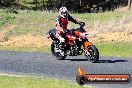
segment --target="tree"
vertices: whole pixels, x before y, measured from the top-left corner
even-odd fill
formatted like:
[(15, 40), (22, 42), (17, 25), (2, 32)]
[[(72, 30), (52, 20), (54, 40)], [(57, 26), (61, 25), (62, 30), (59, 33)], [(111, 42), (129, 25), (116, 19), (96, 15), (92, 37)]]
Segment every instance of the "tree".
[(0, 1), (0, 6), (1, 4), (1, 0)]
[(12, 3), (16, 0), (0, 0), (0, 5), (2, 5), (8, 7), (12, 4), (10, 3)]
[(46, 0), (42, 0), (42, 3), (44, 9), (45, 1)]
[(130, 11), (131, 8), (132, 0), (128, 0), (128, 8)]
[(33, 1), (36, 5), (36, 9), (38, 6), (38, 1), (37, 0), (33, 0)]

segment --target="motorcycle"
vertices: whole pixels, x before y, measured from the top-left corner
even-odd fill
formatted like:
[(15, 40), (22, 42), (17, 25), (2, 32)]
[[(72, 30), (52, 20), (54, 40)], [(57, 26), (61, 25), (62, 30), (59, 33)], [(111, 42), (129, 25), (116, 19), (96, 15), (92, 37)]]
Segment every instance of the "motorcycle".
[(61, 36), (65, 37), (65, 42), (62, 48), (62, 44), (60, 44), (59, 40), (50, 30), (48, 34), (49, 34), (49, 39), (50, 37), (53, 41), (51, 45), (51, 51), (54, 56), (59, 60), (64, 60), (68, 54), (70, 56), (75, 56), (82, 55), (84, 52), (84, 56), (85, 55), (87, 60), (93, 63), (96, 63), (99, 59), (99, 52), (95, 45), (91, 42), (88, 41), (86, 32), (84, 28), (85, 24), (84, 22), (81, 22), (80, 27), (76, 29), (72, 29), (70, 30), (66, 29), (64, 30), (65, 32), (66, 33)]

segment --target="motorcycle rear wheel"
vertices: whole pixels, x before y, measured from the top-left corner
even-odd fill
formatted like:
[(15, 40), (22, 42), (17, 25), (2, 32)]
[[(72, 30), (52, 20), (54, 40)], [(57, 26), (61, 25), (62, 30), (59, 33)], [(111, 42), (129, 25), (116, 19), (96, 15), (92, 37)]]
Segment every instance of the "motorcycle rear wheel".
[(51, 45), (51, 51), (54, 56), (59, 60), (64, 60), (65, 59), (67, 55), (63, 54), (65, 55), (61, 55), (61, 53), (59, 52), (55, 52), (55, 44), (53, 42)]

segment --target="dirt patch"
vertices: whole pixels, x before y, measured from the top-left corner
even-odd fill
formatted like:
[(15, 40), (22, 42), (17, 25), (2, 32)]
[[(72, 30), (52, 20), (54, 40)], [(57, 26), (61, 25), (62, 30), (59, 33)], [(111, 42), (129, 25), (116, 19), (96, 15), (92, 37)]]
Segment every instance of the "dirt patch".
[(1, 46), (7, 46), (22, 47), (33, 47), (37, 48), (45, 46), (49, 46), (51, 43), (52, 42), (45, 37), (40, 35), (35, 35), (28, 33), (30, 34), (26, 34), (22, 35), (9, 38), (9, 40), (5, 42), (0, 43)]
[(115, 11), (120, 12), (124, 12), (129, 10), (127, 5), (126, 7), (122, 7), (115, 9)]
[(131, 42), (132, 40), (132, 35), (128, 35), (128, 33), (126, 32), (116, 32), (112, 33), (110, 32), (106, 32), (108, 33), (103, 33), (96, 36), (98, 37), (93, 38), (93, 41), (100, 42)]
[(4, 26), (0, 28), (1, 32), (0, 30), (0, 42), (3, 42), (3, 38), (4, 39), (6, 35), (5, 35), (8, 30), (11, 30), (15, 28), (17, 26), (15, 25), (9, 24), (5, 24)]
[[(93, 25), (90, 25), (86, 26), (87, 31), (89, 35), (88, 34), (88, 39), (93, 42), (132, 42), (132, 22), (131, 20), (132, 16), (127, 17), (126, 19), (125, 15), (121, 20), (117, 22), (117, 21), (114, 20), (106, 23), (95, 22)], [(43, 47), (50, 46), (50, 45), (52, 41), (49, 39), (47, 39), (47, 36), (37, 35), (37, 34), (35, 35), (31, 33), (15, 36), (13, 36), (9, 37), (7, 41), (1, 41), (4, 36), (5, 38), (5, 33), (9, 30), (11, 30), (15, 28), (15, 25), (13, 25), (7, 24), (6, 26), (1, 29), (0, 34), (0, 46), (11, 47), (25, 47), (38, 48)]]
[[(107, 31), (103, 32), (105, 31), (102, 32), (97, 30), (92, 30), (92, 28), (89, 30), (87, 30), (89, 35), (88, 34), (88, 39), (93, 42), (128, 42), (132, 41), (132, 23), (128, 23), (130, 24), (127, 24), (115, 26), (110, 30), (112, 31)], [(17, 36), (10, 37), (8, 40), (9, 41), (0, 42), (0, 45), (3, 46), (7, 46), (11, 47), (9, 46), (18, 47), (27, 47), (38, 48), (43, 47), (50, 46), (51, 42), (51, 41), (49, 38), (48, 40), (46, 36), (38, 35), (34, 35), (30, 33), (29, 34), (25, 34)], [(0, 32), (1, 36), (0, 37), (3, 36), (4, 36), (4, 31), (2, 31)]]
[(5, 34), (5, 29), (4, 31), (0, 31), (0, 39), (2, 39), (3, 38)]
[[(9, 40), (5, 42), (1, 42), (0, 45), (3, 46), (7, 46), (12, 47), (10, 46), (17, 47), (27, 47), (38, 48), (43, 47), (50, 46), (51, 42), (51, 40), (46, 38), (46, 37), (39, 35), (35, 35), (28, 33), (30, 34), (26, 34), (22, 35), (9, 38)], [(88, 37), (90, 41), (95, 42), (128, 42), (132, 41), (132, 34), (126, 31), (122, 32), (117, 31), (115, 32), (110, 32), (102, 33), (95, 35), (94, 32), (95, 32), (94, 30), (92, 35), (92, 31), (91, 33)]]
[[(93, 30), (90, 31), (91, 35), (89, 35), (89, 39), (94, 42), (132, 42), (132, 22), (125, 24), (115, 25), (112, 27), (110, 28), (112, 29), (105, 29), (108, 31), (102, 31), (104, 30), (100, 31), (96, 30), (92, 31)], [(99, 30), (101, 30), (100, 28)]]
[(33, 47), (37, 48), (50, 45), (51, 43), (51, 41), (50, 40), (46, 38), (46, 36), (36, 35), (30, 34), (32, 33), (26, 34), (15, 36), (13, 36), (9, 37), (7, 41), (3, 40), (4, 39), (7, 37), (6, 34), (6, 32), (15, 28), (16, 26), (17, 25), (7, 24), (1, 28), (0, 35), (0, 46), (11, 47)]

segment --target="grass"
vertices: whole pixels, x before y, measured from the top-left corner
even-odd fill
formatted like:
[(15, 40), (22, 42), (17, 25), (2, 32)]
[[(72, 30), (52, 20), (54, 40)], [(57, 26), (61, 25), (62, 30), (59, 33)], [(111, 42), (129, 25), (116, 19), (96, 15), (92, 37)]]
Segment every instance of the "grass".
[(96, 45), (99, 50), (101, 56), (111, 56), (124, 57), (132, 57), (132, 43), (97, 43)]
[[(128, 44), (124, 43), (107, 43), (103, 42), (105, 43), (95, 43), (95, 44), (98, 49), (100, 53), (100, 56), (109, 56), (124, 57), (132, 57), (132, 46), (131, 48), (132, 43), (126, 43)], [(51, 53), (50, 48), (50, 46), (46, 46), (48, 47), (42, 47), (38, 48), (32, 47), (0, 47), (0, 50), (16, 51), (33, 52), (46, 52)]]
[[(18, 14), (10, 13), (8, 13), (2, 10), (0, 10), (0, 17), (2, 17), (3, 18), (4, 24), (3, 23), (3, 22), (0, 22), (1, 26), (3, 24), (3, 25), (5, 24), (9, 23), (17, 26), (13, 29), (12, 30), (8, 30), (6, 34), (10, 36), (14, 36), (23, 34), (28, 33), (35, 33), (43, 35), (49, 30), (53, 27), (54, 27), (55, 19), (58, 14), (59, 13), (50, 13), (46, 12), (34, 11), (30, 10), (32, 11), (27, 10), (23, 11), (18, 11)], [(82, 21), (86, 22), (86, 24), (91, 24), (96, 21), (99, 21), (106, 22), (110, 20), (117, 20), (121, 18), (125, 15), (129, 15), (130, 14), (129, 12), (125, 13), (121, 12), (107, 12), (103, 13), (98, 13), (94, 14), (96, 13), (88, 14), (72, 14), (72, 16), (74, 16), (76, 18), (80, 19)], [(12, 22), (10, 22), (10, 19), (5, 19), (7, 18), (11, 17), (9, 18), (14, 18), (16, 19)], [(71, 27), (76, 27), (73, 25), (73, 24), (69, 26)], [(4, 16), (4, 17), (1, 16), (5, 15)]]
[[(16, 36), (29, 33), (42, 35), (45, 36), (46, 36), (46, 34), (50, 29), (54, 27), (55, 20), (57, 15), (59, 14), (57, 13), (53, 13), (37, 11), (27, 10), (21, 11), (23, 10), (18, 10), (18, 14), (12, 13), (8, 13), (10, 12), (1, 9), (0, 12), (0, 25), (3, 26), (5, 25), (5, 29), (7, 30), (5, 34), (6, 37)], [(74, 16), (76, 18), (80, 19), (80, 20), (85, 22), (88, 29), (89, 25), (86, 24), (94, 25), (92, 24), (96, 21), (102, 22), (106, 22), (112, 20), (117, 20), (121, 18), (125, 15), (130, 15), (130, 13), (128, 12), (125, 13), (121, 12), (107, 12), (103, 13), (99, 13), (83, 14), (72, 14), (72, 16)], [(15, 27), (9, 30), (6, 29), (6, 25), (8, 24), (15, 25)], [(78, 26), (70, 23), (69, 27), (71, 28), (75, 27), (75, 28)], [(1, 28), (0, 30), (2, 30)]]
[[(3, 36), (0, 40), (4, 40), (1, 42), (0, 43), (8, 41), (9, 38), (13, 36), (17, 36), (29, 33), (36, 35), (41, 35), (45, 37), (47, 32), (52, 28), (54, 27), (55, 19), (58, 14), (59, 13), (53, 13), (37, 11), (27, 10), (18, 10), (18, 14), (13, 13), (9, 13), (9, 12), (2, 9), (0, 11), (0, 32), (4, 30), (5, 30), (4, 37)], [(123, 16), (127, 16), (131, 14), (130, 12), (125, 12), (127, 13), (121, 12), (107, 12), (103, 13), (98, 13), (82, 14), (72, 13), (71, 15), (75, 17), (80, 19), (86, 23), (86, 27), (89, 28), (89, 24), (93, 26), (93, 22), (99, 21), (100, 22), (110, 22), (110, 20), (114, 20), (118, 21), (118, 20), (122, 19)], [(96, 45), (100, 52), (100, 55), (103, 56), (128, 56), (126, 57), (132, 56), (131, 54), (132, 52), (131, 44), (127, 44), (119, 43), (118, 44), (112, 43), (97, 43)], [(11, 50), (20, 51), (37, 52), (50, 52), (50, 48), (49, 46), (47, 47), (45, 46), (40, 48), (34, 47), (28, 47), (29, 45), (21, 47), (11, 46), (12, 47), (6, 46), (0, 46), (0, 50)], [(70, 28), (74, 27), (76, 28), (77, 26), (70, 23)], [(13, 25), (15, 26), (13, 27), (8, 27), (8, 24)]]
[(12, 24), (14, 20), (15, 22), (15, 16), (14, 16), (10, 14), (5, 14), (1, 13), (0, 16), (0, 26), (3, 26), (4, 24), (12, 22)]
[[(25, 77), (27, 76), (22, 77), (18, 77), (4, 76), (0, 76), (0, 88), (85, 88), (82, 86), (78, 86), (80, 85), (73, 84), (69, 82), (64, 80), (60, 80), (47, 78), (30, 77)], [(90, 86), (89, 88), (91, 88)]]
[(5, 47), (1, 46), (3, 47), (0, 47), (0, 50), (12, 51), (16, 51), (29, 52), (50, 52), (50, 47), (43, 47), (39, 48), (31, 47), (7, 47), (9, 46)]
[[(105, 12), (105, 13), (75, 14), (75, 16), (77, 16), (77, 18), (79, 18), (86, 22), (88, 21), (89, 23), (92, 23), (96, 21), (100, 21), (100, 22), (106, 22), (111, 20), (118, 20), (123, 17), (124, 15), (130, 15), (130, 13), (129, 12), (123, 13), (123, 12)], [(74, 14), (73, 15), (74, 15)]]

